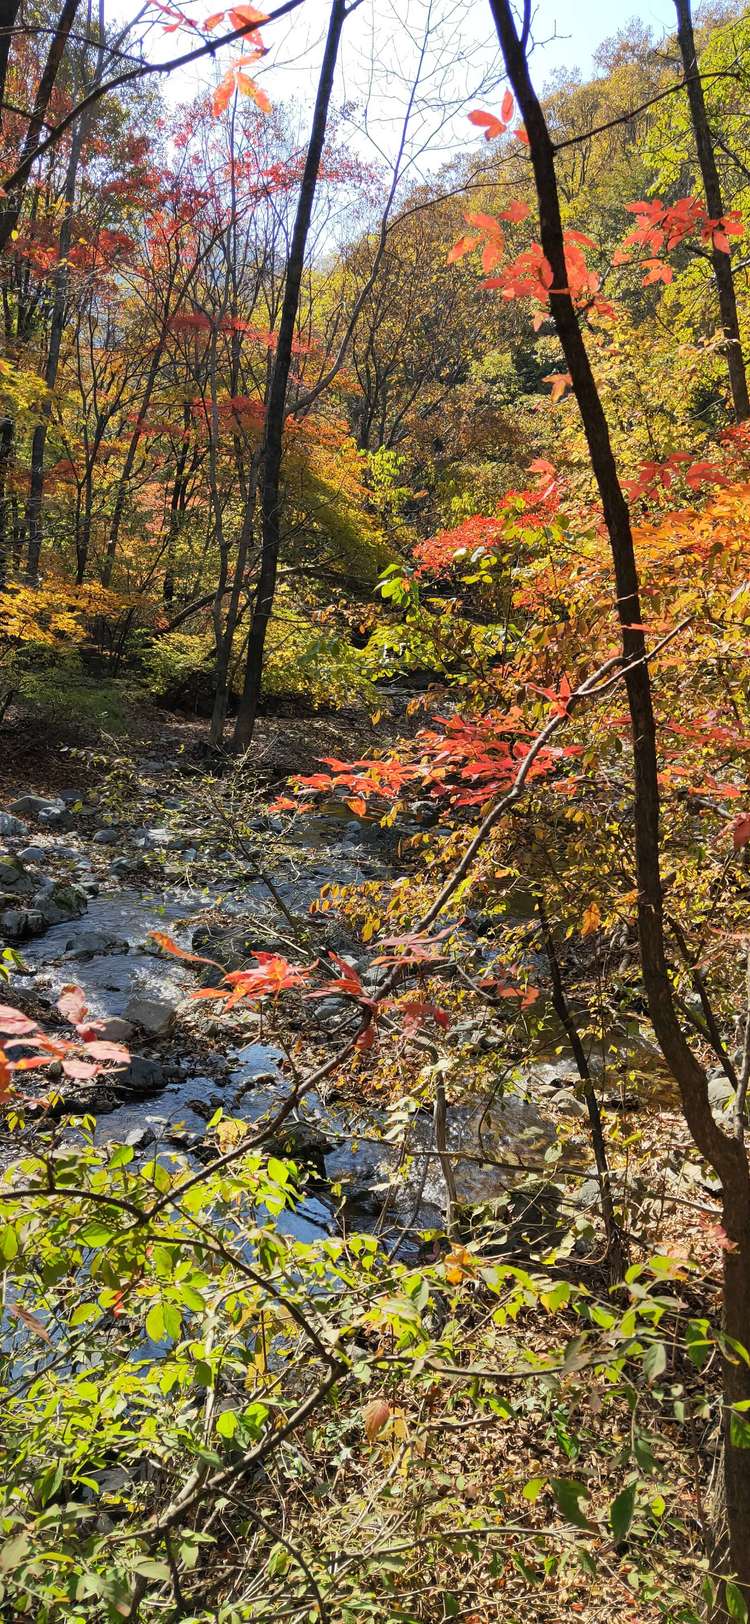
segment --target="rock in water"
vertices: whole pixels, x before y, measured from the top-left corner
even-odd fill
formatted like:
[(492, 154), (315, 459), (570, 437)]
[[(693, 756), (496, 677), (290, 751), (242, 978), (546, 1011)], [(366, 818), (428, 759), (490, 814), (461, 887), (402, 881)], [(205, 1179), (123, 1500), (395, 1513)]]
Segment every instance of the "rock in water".
[(164, 1035), (170, 1030), (175, 1018), (175, 1005), (163, 999), (136, 996), (127, 1003), (124, 1013), (125, 1019), (150, 1035), (156, 1037)]

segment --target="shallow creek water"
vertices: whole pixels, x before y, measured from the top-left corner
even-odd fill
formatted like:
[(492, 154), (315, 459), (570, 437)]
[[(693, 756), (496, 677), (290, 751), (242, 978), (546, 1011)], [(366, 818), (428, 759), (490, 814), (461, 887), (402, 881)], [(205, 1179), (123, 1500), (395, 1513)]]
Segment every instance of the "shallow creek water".
[[(82, 918), (55, 926), (24, 948), (24, 957), (43, 1000), (53, 1003), (63, 985), (74, 982), (82, 988), (93, 1018), (124, 1017), (133, 997), (172, 1003), (178, 1012), (167, 1050), (130, 1040), (131, 1050), (168, 1060), (167, 1082), (147, 1097), (116, 1104), (99, 1115), (96, 1132), (99, 1141), (124, 1141), (133, 1135), (139, 1155), (173, 1155), (182, 1135), (189, 1154), (218, 1105), (229, 1115), (254, 1122), (279, 1106), (290, 1086), (278, 1068), (280, 1050), (258, 1041), (225, 1052), (216, 1038), (217, 1052), (202, 1059), (181, 1019), (196, 983), (191, 967), (157, 953), (148, 941), (150, 930), (165, 930), (189, 950), (195, 926), (213, 907), (241, 922), (260, 913), (269, 919), (268, 894), (260, 881), (227, 876), (224, 888), (220, 865), (211, 888), (191, 887), (189, 866), (184, 881), (110, 889), (106, 878)], [(281, 1220), (302, 1240), (344, 1223), (355, 1229), (381, 1226), (385, 1234), (441, 1224), (446, 1191), (434, 1149), (432, 1120), (419, 1114), (410, 1129), (408, 1161), (405, 1165), (401, 1146), (381, 1141), (382, 1118), (372, 1111), (365, 1124), (311, 1092), (291, 1120), (322, 1132), (329, 1144), (319, 1193), (308, 1193), (297, 1212)], [(448, 1145), (468, 1157), (456, 1166), (461, 1199), (485, 1201), (516, 1181), (513, 1162), (538, 1159), (555, 1135), (534, 1099), (507, 1095), (490, 1109), (474, 1104), (448, 1110)], [(389, 876), (392, 846), (378, 829), (351, 819), (346, 810), (300, 820), (291, 853), (273, 879), (290, 912), (303, 916), (322, 884)], [(349, 1194), (346, 1204), (335, 1203), (326, 1187), (337, 1180)], [(482, 1161), (484, 1156), (509, 1163), (505, 1172)]]

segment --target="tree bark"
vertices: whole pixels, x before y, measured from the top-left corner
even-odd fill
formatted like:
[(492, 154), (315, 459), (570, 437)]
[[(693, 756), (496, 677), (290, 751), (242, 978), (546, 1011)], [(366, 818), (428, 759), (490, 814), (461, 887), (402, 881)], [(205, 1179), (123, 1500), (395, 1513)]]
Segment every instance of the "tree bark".
[[(56, 28), (51, 41), (44, 68), (40, 79), (21, 154), (20, 164), (30, 166), (63, 57), (68, 38), (81, 0), (65, 0)], [(7, 206), (0, 214), (0, 254), (4, 251), (18, 220), (22, 204), (27, 176), (16, 188)]]
[(347, 12), (346, 0), (333, 0), (304, 170), (289, 253), (278, 338), (270, 384), (262, 450), (261, 493), (261, 562), (248, 643), (243, 690), (234, 735), (234, 748), (240, 752), (251, 744), (260, 697), (266, 637), (275, 595), (281, 537), (280, 484), (287, 393), (295, 326), (298, 312), (306, 248), (325, 138), (328, 114), (341, 35)]
[[(677, 1018), (665, 947), (660, 851), (659, 798), (655, 723), (640, 604), (638, 571), (628, 508), (619, 480), (607, 422), (568, 283), (553, 147), (541, 105), (531, 82), (526, 55), (526, 31), (519, 37), (510, 0), (489, 0), (507, 71), (527, 132), (539, 207), (541, 245), (551, 270), (550, 307), (580, 411), (592, 468), (600, 495), (612, 555), (631, 725), (634, 773), (635, 849), (638, 886), (638, 916), (641, 968), (651, 1021), (662, 1052), (679, 1089), (683, 1112), (696, 1146), (722, 1182), (723, 1224), (729, 1244), (724, 1254), (724, 1333), (746, 1347), (750, 1336), (750, 1171), (743, 1139), (729, 1136), (715, 1121), (710, 1106), (706, 1074), (690, 1047)], [(730, 1353), (724, 1359), (725, 1474), (731, 1565), (750, 1600), (750, 1453), (732, 1445), (729, 1412), (733, 1403), (750, 1399), (750, 1368)]]
[[(58, 267), (55, 274), (53, 304), (47, 360), (45, 371), (45, 384), (48, 391), (53, 391), (56, 383), (66, 315), (69, 278), (68, 261), (72, 239), (75, 193), (86, 123), (82, 121), (74, 131), (67, 171), (64, 198), (64, 213), (58, 241)], [(43, 536), (42, 525), (42, 509), (44, 482), (44, 462), (47, 434), (51, 412), (49, 397), (44, 404), (40, 421), (36, 425), (32, 440), (30, 480), (27, 513), (28, 549), (26, 574), (31, 583), (38, 577)]]
[[(678, 24), (678, 37), (698, 158), (709, 217), (715, 221), (723, 217), (724, 207), (695, 43), (690, 0), (674, 0)], [(726, 357), (735, 414), (740, 421), (750, 416), (750, 400), (740, 334), (730, 254), (714, 248), (711, 256), (718, 293), (720, 312), (725, 341), (724, 350)]]

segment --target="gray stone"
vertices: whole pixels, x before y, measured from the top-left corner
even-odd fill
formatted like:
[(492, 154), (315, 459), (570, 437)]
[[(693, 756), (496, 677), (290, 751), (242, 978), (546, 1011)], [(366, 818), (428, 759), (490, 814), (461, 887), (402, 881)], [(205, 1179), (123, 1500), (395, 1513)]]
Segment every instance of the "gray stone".
[(185, 1128), (175, 1127), (168, 1133), (168, 1142), (172, 1147), (188, 1151), (193, 1150), (203, 1143), (202, 1135), (197, 1132), (193, 1132)]
[(124, 1013), (125, 1018), (150, 1035), (156, 1037), (166, 1034), (172, 1026), (175, 1016), (175, 1009), (172, 1003), (162, 999), (136, 996), (127, 1003)]
[(141, 844), (145, 850), (161, 850), (176, 849), (179, 845), (179, 837), (167, 828), (147, 828), (144, 832)]
[(110, 827), (100, 829), (92, 836), (92, 843), (103, 846), (109, 846), (117, 843), (120, 837), (120, 830)]
[(45, 892), (39, 901), (46, 925), (58, 924), (77, 917), (84, 913), (87, 906), (86, 896), (78, 887), (62, 882), (56, 882), (50, 892)]
[(43, 915), (38, 910), (30, 909), (11, 909), (0, 914), (0, 932), (6, 941), (19, 942), (29, 939), (42, 933), (45, 928), (45, 921)]
[(136, 1150), (142, 1150), (155, 1143), (156, 1136), (152, 1129), (148, 1125), (133, 1127), (126, 1135), (124, 1143), (128, 1146)]
[(11, 893), (20, 897), (31, 896), (38, 888), (39, 881), (27, 872), (20, 860), (12, 856), (0, 858), (0, 893)]
[(115, 1086), (118, 1094), (128, 1099), (133, 1097), (148, 1098), (161, 1091), (165, 1086), (166, 1080), (163, 1066), (155, 1060), (141, 1055), (132, 1055), (126, 1066), (117, 1069), (110, 1074), (110, 1080)]
[(84, 960), (113, 953), (123, 954), (129, 952), (129, 944), (126, 939), (118, 937), (104, 931), (86, 930), (76, 937), (73, 947), (66, 952), (65, 957), (74, 960)]
[(129, 858), (123, 856), (116, 859), (110, 864), (109, 873), (120, 877), (124, 877), (130, 873), (132, 868), (132, 864)]
[(126, 1044), (135, 1036), (135, 1026), (122, 1017), (112, 1016), (101, 1022), (101, 1029), (98, 1035), (101, 1040)]
[(22, 835), (27, 832), (27, 828), (24, 822), (5, 811), (0, 811), (0, 834), (5, 836)]
[(52, 853), (50, 848), (32, 845), (19, 852), (19, 861), (23, 863), (38, 863), (46, 861)]
[(207, 1122), (213, 1117), (220, 1103), (218, 1097), (214, 1096), (213, 1100), (209, 1100), (199, 1097), (193, 1098), (185, 1102), (186, 1108)]
[(55, 800), (45, 797), (28, 794), (11, 803), (10, 812), (25, 817), (44, 822), (55, 821), (65, 814), (65, 803), (61, 800)]

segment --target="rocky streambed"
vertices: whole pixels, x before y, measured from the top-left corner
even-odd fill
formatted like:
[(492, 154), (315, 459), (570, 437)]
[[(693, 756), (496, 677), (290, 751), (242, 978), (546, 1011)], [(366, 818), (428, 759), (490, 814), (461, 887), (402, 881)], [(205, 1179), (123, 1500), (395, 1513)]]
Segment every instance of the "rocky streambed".
[[(266, 1042), (228, 1043), (220, 1022), (198, 1022), (190, 996), (196, 985), (195, 968), (160, 952), (149, 932), (166, 932), (180, 945), (235, 963), (259, 947), (295, 955), (290, 932), (295, 921), (310, 921), (309, 906), (325, 883), (343, 884), (394, 876), (398, 835), (352, 817), (345, 807), (304, 819), (287, 829), (264, 810), (257, 813), (237, 846), (229, 845), (221, 821), (202, 820), (191, 784), (169, 782), (166, 762), (139, 763), (140, 804), (107, 819), (72, 792), (53, 800), (21, 796), (0, 814), (0, 939), (16, 944), (24, 968), (12, 977), (11, 991), (51, 1011), (63, 986), (73, 983), (82, 988), (91, 1017), (103, 1023), (102, 1035), (128, 1045), (130, 1064), (102, 1074), (92, 1085), (61, 1087), (60, 1111), (95, 1114), (97, 1140), (131, 1143), (137, 1154), (186, 1155), (197, 1162), (210, 1157), (205, 1125), (216, 1111), (255, 1122), (279, 1108), (291, 1085), (282, 1052)], [(308, 1193), (299, 1211), (284, 1220), (303, 1236), (339, 1225), (380, 1228), (387, 1235), (442, 1224), (446, 1194), (429, 1113), (413, 1113), (403, 1137), (384, 1139), (382, 1112), (353, 1113), (350, 1101), (310, 1093), (285, 1122), (281, 1147), (309, 1167)], [(572, 1093), (569, 1067), (560, 1062), (527, 1068), (524, 1089), (448, 1110), (447, 1145), (463, 1154), (455, 1173), (459, 1198), (470, 1203), (492, 1199), (523, 1176), (518, 1164), (539, 1160), (556, 1136), (543, 1102), (566, 1093), (574, 1116), (582, 1109)], [(335, 1000), (313, 1006), (322, 1027), (338, 1018)], [(257, 872), (273, 843), (273, 893)], [(345, 953), (357, 947), (343, 938), (332, 944)]]

